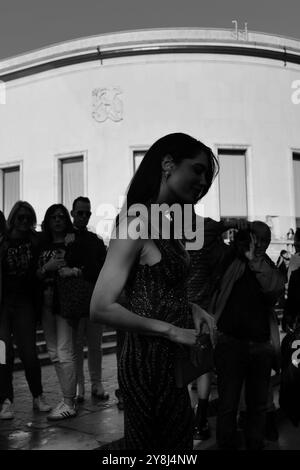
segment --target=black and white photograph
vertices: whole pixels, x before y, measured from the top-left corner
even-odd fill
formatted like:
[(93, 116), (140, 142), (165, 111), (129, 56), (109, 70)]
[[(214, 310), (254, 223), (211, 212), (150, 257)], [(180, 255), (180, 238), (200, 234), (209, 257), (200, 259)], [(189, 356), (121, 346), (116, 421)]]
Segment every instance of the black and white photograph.
[(84, 0), (0, 0), (0, 454), (8, 450), (88, 451), (100, 465), (154, 466), (200, 465), (204, 451), (300, 451), (300, 0)]

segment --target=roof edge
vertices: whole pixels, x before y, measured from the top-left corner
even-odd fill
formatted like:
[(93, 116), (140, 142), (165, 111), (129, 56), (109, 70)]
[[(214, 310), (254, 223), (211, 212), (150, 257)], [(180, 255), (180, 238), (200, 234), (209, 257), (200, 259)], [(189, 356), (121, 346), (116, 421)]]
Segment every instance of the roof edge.
[(111, 55), (117, 56), (117, 51), (123, 51), (123, 55), (136, 55), (141, 55), (142, 51), (152, 50), (152, 53), (161, 53), (162, 48), (166, 51), (182, 47), (187, 49), (205, 46), (221, 46), (239, 50), (244, 47), (247, 56), (246, 50), (255, 49), (285, 53), (289, 53), (295, 56), (300, 56), (300, 40), (249, 31), (238, 30), (238, 38), (235, 31), (231, 29), (203, 28), (159, 28), (155, 29), (146, 29), (113, 33), (107, 33), (84, 38), (74, 39), (43, 48), (11, 58), (0, 61), (0, 78), (23, 71), (35, 68), (40, 71), (47, 63), (47, 70), (51, 69), (51, 62), (54, 69), (59, 62), (63, 66), (72, 63), (81, 63), (83, 57), (94, 56), (106, 54), (107, 58)]

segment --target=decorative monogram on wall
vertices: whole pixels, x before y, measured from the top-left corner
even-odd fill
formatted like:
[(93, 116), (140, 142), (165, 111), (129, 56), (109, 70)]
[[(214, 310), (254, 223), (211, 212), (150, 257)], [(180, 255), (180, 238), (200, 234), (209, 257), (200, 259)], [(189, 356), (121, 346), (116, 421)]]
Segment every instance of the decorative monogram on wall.
[(111, 88), (100, 88), (94, 89), (92, 93), (93, 99), (93, 108), (92, 115), (94, 119), (98, 122), (103, 122), (109, 119), (115, 122), (121, 121), (123, 118), (123, 103), (119, 96), (122, 92), (119, 88), (115, 87)]

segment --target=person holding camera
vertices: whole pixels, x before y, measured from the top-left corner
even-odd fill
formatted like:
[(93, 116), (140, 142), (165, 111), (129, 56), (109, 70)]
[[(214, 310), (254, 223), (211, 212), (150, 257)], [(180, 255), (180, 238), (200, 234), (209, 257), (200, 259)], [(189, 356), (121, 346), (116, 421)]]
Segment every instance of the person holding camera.
[[(231, 229), (245, 229), (248, 223), (246, 219), (240, 218), (229, 218), (219, 221), (214, 220), (208, 217), (204, 217), (202, 225), (199, 221), (202, 218), (194, 212), (194, 229), (196, 225), (196, 218), (198, 220), (198, 225), (203, 228), (204, 239), (202, 248), (197, 250), (189, 250), (190, 262), (190, 271), (187, 286), (188, 292), (188, 296), (191, 302), (195, 303), (206, 310), (209, 308), (210, 301), (218, 281), (219, 271), (222, 270), (223, 260), (226, 255), (231, 249), (223, 240), (223, 233)], [(209, 398), (211, 389), (212, 370), (198, 377), (194, 386), (197, 391), (198, 400), (195, 407), (194, 440), (206, 440), (210, 438), (211, 433), (207, 417), (208, 415)]]
[(215, 361), (218, 379), (218, 391), (219, 397), (217, 423), (217, 441), (219, 449), (237, 449), (236, 435), (237, 421), (237, 413), (242, 387), (245, 382), (245, 399), (247, 408), (245, 428), (244, 429), (247, 450), (261, 450), (263, 446), (269, 384), (274, 357), (274, 348), (271, 342), (271, 335), (270, 320), (273, 306), (284, 289), (284, 277), (266, 254), (271, 238), (270, 229), (265, 223), (258, 221), (249, 224), (248, 230), (241, 230), (237, 232), (231, 253), (227, 258), (223, 276), (214, 296), (209, 310), (215, 314), (218, 330), (218, 337), (215, 353)]

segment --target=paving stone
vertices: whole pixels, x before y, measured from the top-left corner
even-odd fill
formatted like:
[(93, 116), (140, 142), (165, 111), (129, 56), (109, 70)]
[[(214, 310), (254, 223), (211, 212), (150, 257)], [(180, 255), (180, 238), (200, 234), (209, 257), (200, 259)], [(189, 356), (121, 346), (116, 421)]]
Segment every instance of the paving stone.
[(110, 408), (96, 412), (90, 413), (79, 418), (61, 421), (59, 424), (60, 427), (76, 430), (90, 434), (94, 435), (99, 441), (107, 442), (107, 438), (103, 439), (102, 440), (101, 435), (105, 435), (110, 434), (110, 441), (116, 432), (123, 434), (123, 413), (118, 410), (111, 408)]
[[(103, 357), (103, 381), (105, 389), (110, 395), (109, 401), (103, 402), (91, 398), (87, 362), (84, 363), (86, 394), (84, 403), (79, 406), (77, 417), (54, 423), (47, 421), (47, 413), (38, 413), (32, 410), (32, 398), (27, 385), (23, 371), (14, 372), (15, 408), (15, 419), (8, 421), (0, 421), (0, 450), (9, 449), (31, 449), (54, 450), (84, 449), (88, 450), (101, 448), (112, 449), (121, 448), (123, 441), (123, 412), (117, 409), (115, 391), (118, 387), (117, 380), (117, 368), (115, 355), (108, 355)], [(280, 436), (278, 442), (274, 443), (266, 441), (266, 450), (300, 450), (300, 432), (282, 415), (279, 424), (279, 432)], [(61, 400), (60, 389), (53, 366), (44, 366), (42, 370), (43, 384), (47, 399), (53, 407)], [(213, 437), (206, 441), (194, 441), (194, 447), (198, 450), (216, 450), (215, 432), (216, 422), (215, 417), (210, 417), (209, 421)], [(211, 404), (215, 404), (217, 395), (216, 386), (212, 387)], [(191, 399), (193, 407), (197, 402), (197, 393), (190, 390)], [(278, 407), (278, 386), (274, 388), (275, 394), (275, 403)], [(211, 405), (209, 416), (215, 415), (216, 407)]]
[[(116, 406), (117, 401), (114, 394), (118, 387), (117, 380), (117, 366), (115, 354), (103, 356), (103, 384), (105, 389), (110, 395), (109, 401), (104, 402), (91, 398), (87, 359), (84, 363), (86, 398), (85, 402), (79, 406), (77, 416), (56, 424), (47, 421), (47, 413), (38, 413), (32, 409), (32, 398), (25, 378), (24, 371), (14, 371), (14, 390), (15, 396), (14, 401), (15, 419), (0, 422), (0, 449), (83, 449), (87, 449), (99, 447), (99, 434), (103, 433), (104, 443), (107, 439), (106, 434), (109, 433), (114, 439), (114, 433), (113, 429), (98, 428), (99, 414), (108, 409), (116, 409), (120, 413)], [(42, 366), (42, 380), (45, 397), (52, 407), (56, 406), (61, 399), (61, 392), (54, 368), (51, 364), (50, 366)], [(94, 423), (93, 428), (96, 432), (90, 432), (91, 424), (84, 427), (83, 433), (80, 428), (81, 418), (87, 415), (91, 416), (85, 422)], [(79, 425), (74, 429), (67, 424), (72, 420), (76, 423), (79, 419)], [(116, 439), (123, 431), (116, 430)], [(106, 420), (108, 425), (115, 425)]]
[(49, 428), (43, 431), (36, 434), (35, 439), (32, 439), (28, 444), (28, 446), (23, 446), (22, 449), (41, 450), (89, 450), (97, 448), (98, 442), (93, 436), (80, 432), (58, 427), (53, 428)]

